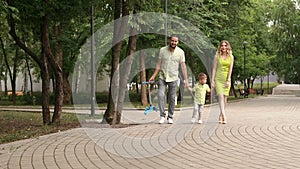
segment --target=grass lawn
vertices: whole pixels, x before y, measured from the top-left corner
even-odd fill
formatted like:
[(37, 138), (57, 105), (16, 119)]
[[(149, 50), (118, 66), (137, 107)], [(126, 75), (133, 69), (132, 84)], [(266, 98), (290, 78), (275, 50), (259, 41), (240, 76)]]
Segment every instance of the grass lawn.
[[(83, 117), (78, 118), (77, 114), (69, 113), (62, 113), (61, 125), (57, 126), (58, 125), (43, 125), (42, 117), (42, 113), (32, 112), (9, 111), (0, 111), (0, 144), (11, 142), (24, 139), (30, 138), (34, 138), (39, 136), (57, 132), (66, 130), (74, 128), (80, 127), (80, 121), (77, 119), (86, 119), (91, 117), (88, 115), (80, 115)], [(52, 113), (51, 116), (52, 118)]]

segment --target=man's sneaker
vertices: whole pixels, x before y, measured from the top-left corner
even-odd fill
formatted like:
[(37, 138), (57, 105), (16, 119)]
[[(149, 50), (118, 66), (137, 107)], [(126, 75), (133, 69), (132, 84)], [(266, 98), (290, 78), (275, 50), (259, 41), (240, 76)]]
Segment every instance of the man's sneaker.
[(169, 124), (173, 124), (173, 119), (169, 118), (168, 117), (168, 122)]
[(163, 124), (165, 120), (164, 116), (163, 118), (162, 116), (159, 122), (159, 124)]
[(202, 124), (202, 120), (199, 120), (198, 123), (201, 124)]
[(192, 118), (191, 122), (194, 123), (195, 123), (196, 119), (194, 118)]

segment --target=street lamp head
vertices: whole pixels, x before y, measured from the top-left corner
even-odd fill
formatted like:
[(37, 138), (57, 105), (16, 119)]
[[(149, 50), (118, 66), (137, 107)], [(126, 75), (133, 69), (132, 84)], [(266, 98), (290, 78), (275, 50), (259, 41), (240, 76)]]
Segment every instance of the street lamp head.
[(248, 41), (244, 41), (243, 44), (244, 48), (246, 46), (247, 42)]

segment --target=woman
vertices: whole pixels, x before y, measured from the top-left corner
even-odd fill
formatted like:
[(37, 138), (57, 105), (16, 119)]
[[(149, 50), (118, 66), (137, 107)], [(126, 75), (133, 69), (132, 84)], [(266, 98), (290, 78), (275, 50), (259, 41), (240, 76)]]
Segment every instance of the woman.
[(227, 102), (227, 98), (229, 95), (229, 93), (231, 85), (231, 78), (234, 60), (234, 56), (232, 54), (232, 50), (230, 44), (227, 40), (222, 40), (224, 41), (221, 41), (217, 49), (216, 56), (215, 54), (213, 65), (212, 77), (211, 84), (211, 88), (215, 88), (218, 96), (219, 104), (220, 108), (219, 123), (221, 123), (226, 124), (227, 122), (225, 111), (225, 107)]

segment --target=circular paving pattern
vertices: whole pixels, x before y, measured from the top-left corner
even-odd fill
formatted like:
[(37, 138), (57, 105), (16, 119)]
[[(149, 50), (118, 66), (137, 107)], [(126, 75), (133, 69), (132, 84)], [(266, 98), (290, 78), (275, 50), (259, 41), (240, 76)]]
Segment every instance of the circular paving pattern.
[(175, 119), (174, 126), (167, 124), (158, 125), (156, 121), (151, 123), (135, 125), (124, 128), (80, 128), (44, 136), (38, 138), (19, 141), (0, 145), (0, 168), (7, 169), (27, 168), (72, 169), (78, 169), (85, 168), (89, 169), (98, 168), (104, 169), (109, 168), (173, 168), (279, 168), (300, 168), (300, 146), (300, 97), (287, 97), (269, 96), (229, 103), (227, 108), (228, 124), (218, 124), (216, 119), (210, 119), (212, 113), (218, 110), (218, 105), (206, 107), (204, 113), (204, 124), (190, 124), (191, 108), (176, 113), (185, 113), (185, 116), (180, 115), (181, 119)]

